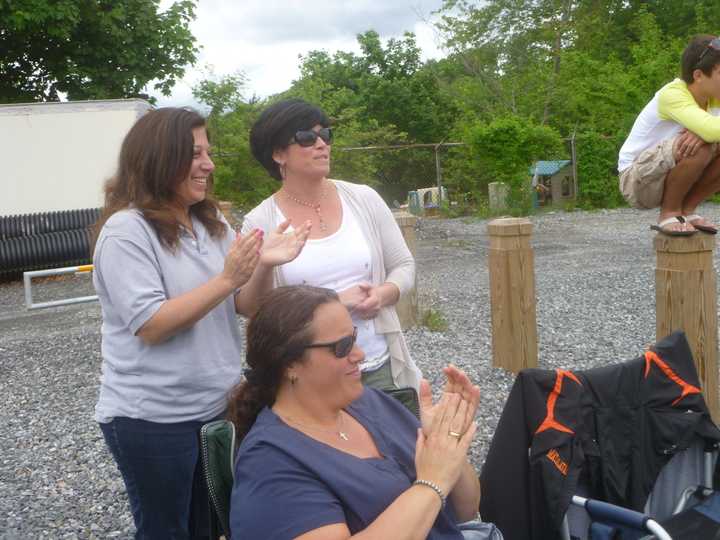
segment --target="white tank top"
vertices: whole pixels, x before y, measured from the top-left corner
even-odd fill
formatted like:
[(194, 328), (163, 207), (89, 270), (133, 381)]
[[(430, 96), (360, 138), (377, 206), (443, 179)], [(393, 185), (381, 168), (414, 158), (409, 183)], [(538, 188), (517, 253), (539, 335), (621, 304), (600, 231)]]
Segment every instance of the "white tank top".
[[(338, 231), (327, 237), (308, 240), (300, 255), (294, 260), (282, 266), (282, 271), (287, 285), (298, 285), (303, 284), (332, 289), (339, 292), (349, 288), (362, 281), (371, 283), (371, 252), (356, 218), (351, 212), (342, 196), (340, 196), (342, 207), (342, 221)], [(360, 369), (367, 371), (380, 367), (387, 359), (387, 343), (383, 334), (376, 334), (373, 320), (364, 320), (351, 313), (353, 323), (358, 329), (357, 343), (367, 355)], [(278, 209), (283, 221), (286, 219)]]

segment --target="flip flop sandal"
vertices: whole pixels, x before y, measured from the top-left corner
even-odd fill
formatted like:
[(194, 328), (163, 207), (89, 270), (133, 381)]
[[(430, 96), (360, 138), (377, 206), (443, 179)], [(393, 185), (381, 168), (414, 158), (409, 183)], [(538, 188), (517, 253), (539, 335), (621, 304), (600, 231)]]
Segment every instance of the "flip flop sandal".
[(692, 225), (695, 229), (703, 232), (707, 234), (711, 234), (713, 235), (717, 234), (718, 230), (717, 228), (712, 226), (700, 224), (697, 225), (692, 223), (692, 221), (697, 220), (703, 220), (704, 218), (697, 214), (691, 214), (693, 215), (684, 216), (684, 220)]
[(682, 216), (675, 216), (664, 219), (656, 225), (651, 225), (650, 228), (662, 234), (669, 236), (690, 236), (696, 233), (698, 231), (677, 230), (667, 229), (666, 226), (675, 223), (685, 223), (685, 218)]

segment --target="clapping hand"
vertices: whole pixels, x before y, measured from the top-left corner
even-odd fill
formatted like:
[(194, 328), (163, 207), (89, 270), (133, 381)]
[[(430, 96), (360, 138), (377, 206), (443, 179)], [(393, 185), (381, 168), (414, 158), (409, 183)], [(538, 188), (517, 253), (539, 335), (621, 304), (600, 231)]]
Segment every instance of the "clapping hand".
[(279, 225), (277, 229), (268, 235), (264, 242), (260, 257), (260, 261), (263, 265), (270, 266), (275, 266), (287, 263), (295, 259), (300, 253), (306, 242), (313, 223), (309, 220), (290, 232), (286, 232), (291, 223), (289, 219)]
[(226, 256), (222, 273), (230, 282), (235, 289), (245, 284), (251, 277), (258, 263), (260, 255), (260, 251), (263, 241), (263, 236), (262, 231), (256, 229), (244, 236), (238, 233), (229, 250)]
[[(465, 418), (461, 433), (465, 432), (473, 422), (479, 405), (480, 395), (480, 391), (479, 387), (473, 384), (464, 372), (455, 366), (451, 364), (442, 369), (446, 377), (446, 382), (443, 389), (443, 395), (452, 394), (458, 395), (461, 400), (467, 403), (465, 411)], [(432, 395), (429, 383), (424, 378), (420, 385), (419, 399), (420, 403), (421, 423), (424, 432), (427, 433), (440, 404), (432, 404)]]
[(453, 364), (450, 364), (442, 369), (446, 377), (446, 383), (444, 388), (444, 392), (451, 393), (456, 393), (460, 395), (462, 399), (468, 402), (469, 406), (468, 412), (474, 417), (479, 405), (480, 397), (480, 389), (478, 385), (473, 385), (466, 373)]
[(415, 459), (417, 478), (429, 481), (438, 486), (445, 495), (449, 494), (457, 482), (467, 458), (467, 453), (478, 425), (474, 422), (467, 423), (469, 404), (457, 394), (445, 393), (435, 407), (435, 412), (430, 423), (418, 432)]

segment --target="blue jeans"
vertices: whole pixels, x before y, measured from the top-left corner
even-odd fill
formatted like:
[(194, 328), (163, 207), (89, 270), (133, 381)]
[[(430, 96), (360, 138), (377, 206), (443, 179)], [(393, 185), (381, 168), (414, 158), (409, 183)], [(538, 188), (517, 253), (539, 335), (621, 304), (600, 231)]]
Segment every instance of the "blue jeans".
[(135, 538), (139, 540), (188, 539), (209, 538), (208, 498), (200, 462), (199, 431), (204, 422), (188, 422), (169, 424), (119, 417), (106, 424), (100, 424), (105, 440), (118, 466), (125, 484), (135, 525), (137, 530)]

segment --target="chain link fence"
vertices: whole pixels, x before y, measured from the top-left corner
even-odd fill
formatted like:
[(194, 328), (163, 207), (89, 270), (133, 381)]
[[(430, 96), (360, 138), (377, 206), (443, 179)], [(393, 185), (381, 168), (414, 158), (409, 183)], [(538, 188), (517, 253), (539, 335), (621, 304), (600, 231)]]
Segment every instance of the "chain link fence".
[[(397, 206), (408, 203), (408, 192), (441, 186), (447, 190), (449, 210), (454, 213), (463, 213), (473, 209), (481, 212), (488, 209), (488, 184), (497, 180), (485, 176), (472, 156), (470, 146), (464, 143), (417, 144), (388, 146), (376, 146), (336, 148), (333, 154), (332, 176), (369, 184), (378, 190), (386, 201)], [(576, 138), (563, 138), (564, 148), (563, 155), (542, 156), (541, 160), (550, 161), (565, 160), (569, 163), (563, 167), (563, 173), (569, 180), (569, 193), (562, 192), (563, 199), (556, 195), (557, 200), (552, 204), (565, 204), (569, 201), (564, 197), (569, 194), (574, 201), (579, 192), (577, 168), (575, 164), (576, 152)], [(528, 168), (526, 191), (531, 192), (533, 176), (530, 172), (531, 164)], [(550, 190), (551, 180), (548, 176), (540, 182)], [(539, 200), (532, 198), (535, 206), (551, 199), (547, 196)], [(533, 211), (529, 208), (523, 210)]]
[[(350, 147), (335, 146), (332, 152), (331, 177), (373, 186), (392, 207), (408, 204), (408, 193), (419, 189), (443, 186), (447, 191), (451, 214), (488, 211), (488, 184), (498, 180), (482, 170), (469, 144), (441, 142), (434, 144)], [(616, 159), (621, 140), (597, 134), (578, 133), (576, 137), (563, 139), (564, 147), (560, 155), (541, 156), (542, 160), (569, 160), (569, 166), (562, 172), (571, 179), (573, 197), (569, 200), (552, 201), (552, 204), (575, 205), (585, 208), (610, 208), (624, 204), (617, 185)], [(256, 164), (248, 151), (225, 151), (216, 153), (216, 191), (218, 195), (244, 208), (251, 208), (279, 186)], [(529, 171), (533, 163), (528, 163), (527, 190), (531, 190), (532, 175)], [(532, 212), (532, 208), (522, 208), (528, 211)]]

